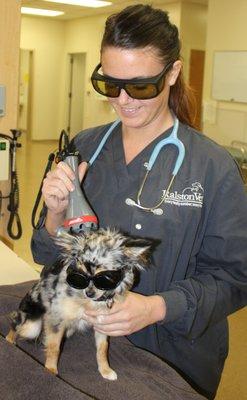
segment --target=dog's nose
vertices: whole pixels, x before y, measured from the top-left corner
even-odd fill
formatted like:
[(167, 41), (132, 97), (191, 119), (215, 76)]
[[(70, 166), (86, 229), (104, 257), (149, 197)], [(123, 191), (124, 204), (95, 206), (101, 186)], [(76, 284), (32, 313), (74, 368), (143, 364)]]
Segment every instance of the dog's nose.
[(85, 292), (86, 296), (90, 298), (93, 298), (95, 295), (95, 291), (91, 289), (87, 289)]

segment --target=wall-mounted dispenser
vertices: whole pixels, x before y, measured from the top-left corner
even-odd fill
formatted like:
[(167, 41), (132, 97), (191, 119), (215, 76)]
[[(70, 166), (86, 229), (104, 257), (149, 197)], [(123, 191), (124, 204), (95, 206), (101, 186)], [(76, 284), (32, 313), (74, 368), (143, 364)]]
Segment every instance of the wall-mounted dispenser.
[(9, 163), (10, 165), (9, 158), (10, 146), (9, 141), (5, 139), (0, 137), (0, 181), (7, 181), (9, 178)]
[(1, 117), (5, 116), (6, 100), (6, 87), (4, 85), (0, 85), (0, 117)]

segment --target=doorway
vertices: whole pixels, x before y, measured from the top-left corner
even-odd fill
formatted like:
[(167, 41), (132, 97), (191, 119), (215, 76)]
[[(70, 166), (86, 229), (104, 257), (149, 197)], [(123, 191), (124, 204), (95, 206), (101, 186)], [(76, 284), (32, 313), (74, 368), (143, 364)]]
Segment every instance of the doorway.
[(19, 101), (18, 120), (17, 125), (20, 130), (25, 133), (28, 138), (32, 137), (31, 136), (31, 103), (32, 81), (32, 69), (33, 51), (25, 49), (20, 49), (20, 53), (19, 76)]
[(77, 133), (83, 129), (83, 117), (85, 86), (85, 71), (86, 53), (74, 53), (69, 55), (69, 82), (68, 105), (68, 117), (67, 130), (70, 136), (72, 137)]
[(195, 124), (196, 128), (200, 130), (202, 125), (202, 101), (203, 89), (204, 69), (205, 51), (201, 50), (191, 50), (190, 57), (189, 83), (190, 87), (193, 89), (195, 97), (196, 103), (196, 115)]

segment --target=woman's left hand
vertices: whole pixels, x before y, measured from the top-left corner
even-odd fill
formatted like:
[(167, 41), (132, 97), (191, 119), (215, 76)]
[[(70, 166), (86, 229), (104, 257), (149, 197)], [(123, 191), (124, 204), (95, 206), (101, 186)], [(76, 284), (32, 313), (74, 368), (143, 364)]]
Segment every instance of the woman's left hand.
[(138, 331), (147, 326), (162, 320), (165, 318), (166, 311), (166, 307), (164, 299), (160, 295), (146, 296), (131, 292), (128, 292), (123, 302), (114, 303), (111, 309), (103, 310), (91, 310), (86, 312), (86, 320), (93, 325), (95, 330), (109, 336), (121, 336), (128, 335), (134, 332)]

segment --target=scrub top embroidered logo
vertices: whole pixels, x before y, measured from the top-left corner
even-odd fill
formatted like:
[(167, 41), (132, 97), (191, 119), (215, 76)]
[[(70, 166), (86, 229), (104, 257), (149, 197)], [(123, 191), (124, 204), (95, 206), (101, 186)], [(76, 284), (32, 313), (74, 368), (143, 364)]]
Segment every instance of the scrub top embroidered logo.
[(168, 191), (164, 190), (163, 193), (166, 197), (165, 199), (165, 203), (171, 204), (179, 206), (187, 206), (201, 208), (203, 204), (204, 190), (200, 182), (195, 182), (190, 185), (184, 189), (183, 189), (182, 193), (178, 193), (178, 191), (166, 193)]

